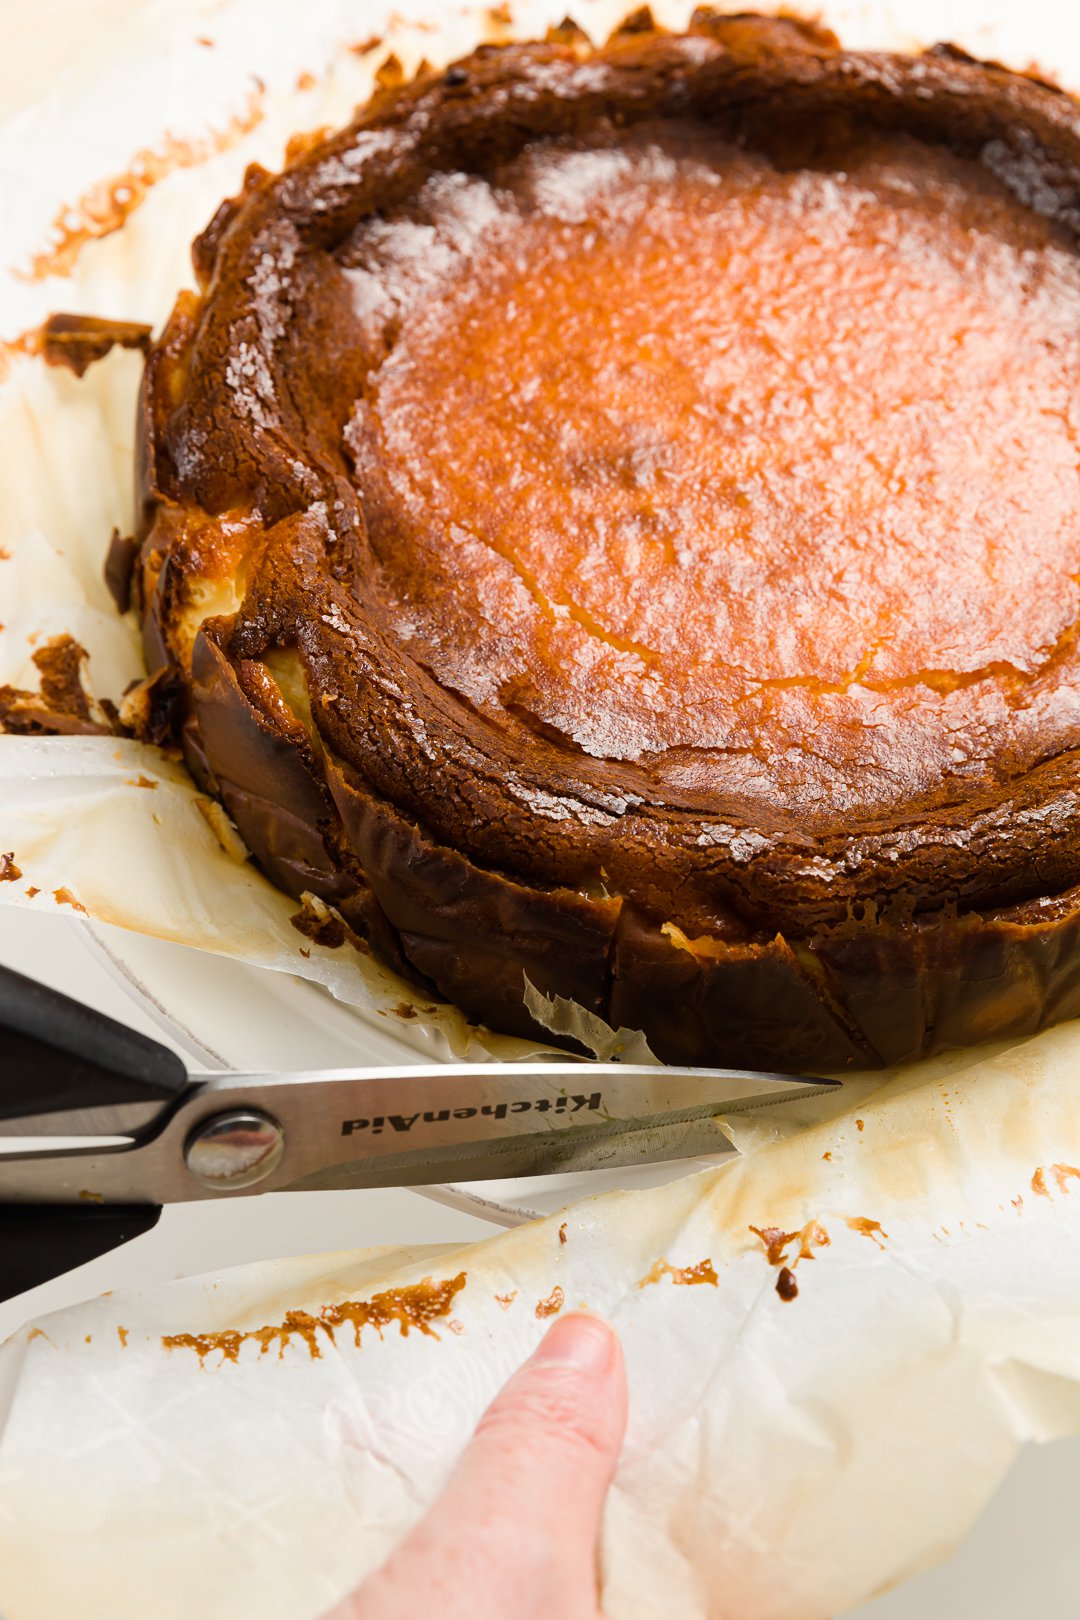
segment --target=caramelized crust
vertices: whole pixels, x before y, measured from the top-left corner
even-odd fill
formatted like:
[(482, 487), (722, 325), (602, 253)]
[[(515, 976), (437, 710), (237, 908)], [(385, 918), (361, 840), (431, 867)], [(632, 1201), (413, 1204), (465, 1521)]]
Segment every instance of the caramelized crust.
[(598, 51), (576, 37), (482, 51), (439, 76), (382, 92), (347, 131), (302, 147), (280, 177), (254, 171), (195, 246), (200, 296), (184, 295), (146, 367), (140, 483), (145, 535), (138, 574), (151, 666), (176, 666), (188, 690), (184, 742), (195, 773), (225, 804), (273, 881), (329, 900), (393, 965), (497, 1027), (531, 1034), (524, 980), (647, 1034), (661, 1057), (788, 1068), (869, 1066), (1037, 1027), (1080, 1010), (1080, 878), (1075, 761), (1079, 745), (1080, 481), (1074, 380), (1080, 359), (1080, 116), (1061, 92), (945, 49), (914, 58), (846, 54), (822, 31), (792, 21), (699, 16), (685, 37), (626, 30)]

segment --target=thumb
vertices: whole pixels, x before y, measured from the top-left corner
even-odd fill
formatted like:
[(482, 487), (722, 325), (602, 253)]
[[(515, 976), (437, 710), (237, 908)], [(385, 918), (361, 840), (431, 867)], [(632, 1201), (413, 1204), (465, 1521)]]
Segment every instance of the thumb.
[(520, 1620), (557, 1615), (563, 1620), (595, 1620), (597, 1612), (596, 1545), (604, 1499), (613, 1474), (626, 1423), (627, 1393), (621, 1350), (613, 1330), (599, 1317), (574, 1313), (558, 1321), (488, 1409), (446, 1490), (428, 1515), (353, 1603), (356, 1620), (393, 1620), (415, 1611), (416, 1577), (422, 1569), (427, 1603), (436, 1605), (442, 1620)]

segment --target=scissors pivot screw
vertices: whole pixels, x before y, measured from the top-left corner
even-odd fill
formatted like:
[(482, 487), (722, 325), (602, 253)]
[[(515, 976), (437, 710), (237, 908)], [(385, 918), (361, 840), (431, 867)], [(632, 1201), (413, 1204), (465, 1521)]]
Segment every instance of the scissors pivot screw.
[(192, 1175), (205, 1186), (224, 1191), (250, 1187), (270, 1174), (280, 1163), (284, 1152), (285, 1134), (281, 1125), (269, 1115), (253, 1108), (220, 1113), (200, 1122), (188, 1138), (185, 1148), (185, 1162)]

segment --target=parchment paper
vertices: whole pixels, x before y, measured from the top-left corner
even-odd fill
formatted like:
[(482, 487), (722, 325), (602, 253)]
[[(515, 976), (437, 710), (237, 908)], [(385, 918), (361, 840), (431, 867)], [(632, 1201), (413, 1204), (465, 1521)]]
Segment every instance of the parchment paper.
[[(1075, 1029), (1063, 1028), (992, 1059), (939, 1065), (940, 1078), (879, 1095), (873, 1106), (660, 1190), (608, 1196), (462, 1251), (330, 1256), (254, 1267), (99, 1300), (47, 1319), (0, 1350), (0, 1610), (9, 1620), (190, 1618), (312, 1620), (382, 1558), (440, 1486), (485, 1403), (542, 1334), (550, 1310), (585, 1305), (610, 1315), (623, 1337), (631, 1379), (631, 1427), (604, 1526), (604, 1605), (612, 1620), (679, 1615), (681, 1620), (827, 1620), (953, 1547), (1025, 1441), (1080, 1431), (1080, 1112)], [(167, 1349), (163, 1337), (281, 1328), (289, 1311), (347, 1317), (427, 1278), (448, 1295), (429, 1332), (373, 1327), (266, 1334), (240, 1342), (233, 1361), (211, 1339)], [(799, 1293), (785, 1303), (775, 1285), (786, 1261)]]
[[(825, 1620), (952, 1549), (1022, 1444), (1080, 1430), (1080, 1030), (1069, 1025), (1007, 1050), (965, 1052), (899, 1073), (851, 1081), (832, 1112), (776, 1110), (732, 1127), (744, 1156), (734, 1165), (660, 1189), (585, 1202), (560, 1216), (460, 1252), (386, 1252), (276, 1263), (102, 1299), (24, 1330), (0, 1350), (0, 1611), (7, 1620), (315, 1616), (382, 1557), (440, 1486), (484, 1403), (542, 1333), (548, 1314), (583, 1303), (612, 1316), (624, 1338), (632, 1381), (632, 1425), (604, 1528), (604, 1602), (612, 1620), (671, 1614), (750, 1620)], [(36, 35), (0, 136), (5, 209), (0, 337), (10, 340), (58, 307), (160, 322), (188, 271), (187, 244), (252, 159), (276, 164), (293, 130), (346, 117), (391, 43), (403, 60), (442, 59), (507, 26), (475, 8), (411, 6), (420, 26), (389, 22), (383, 7), (308, 0), (304, 7), (160, 0), (103, 14), (60, 79), (45, 70), (50, 38)], [(0, 853), (11, 851), (23, 877), (0, 883), (0, 904), (82, 908), (106, 921), (319, 979), (344, 998), (376, 1009), (403, 992), (390, 974), (305, 941), (288, 922), (294, 906), (264, 883), (176, 764), (159, 752), (112, 739), (0, 739)], [(118, 618), (99, 578), (110, 528), (128, 529), (132, 410), (139, 360), (118, 353), (78, 381), (13, 352), (0, 398), (0, 683), (35, 684), (31, 653), (44, 637), (68, 631), (89, 649), (92, 691), (114, 698), (140, 669), (134, 625)], [(835, 5), (828, 14), (852, 44), (907, 44), (946, 33), (973, 51), (1041, 65), (1080, 85), (1080, 21), (1047, 2), (971, 4)], [(427, 1279), (445, 1306), (423, 1333), (379, 1298)], [(138, 151), (161, 176), (116, 230), (117, 186)], [(61, 274), (24, 279), (33, 259), (73, 238), (90, 233)], [(517, 7), (515, 29), (534, 33), (566, 8), (538, 3)], [(583, 2), (574, 13), (599, 35), (625, 6)], [(448, 1050), (471, 1035), (452, 1014), (424, 1014)], [(281, 1326), (297, 1310), (314, 1319), (305, 1330), (242, 1334)], [(238, 1330), (221, 1348), (204, 1336)], [(676, 23), (686, 8), (654, 8)]]

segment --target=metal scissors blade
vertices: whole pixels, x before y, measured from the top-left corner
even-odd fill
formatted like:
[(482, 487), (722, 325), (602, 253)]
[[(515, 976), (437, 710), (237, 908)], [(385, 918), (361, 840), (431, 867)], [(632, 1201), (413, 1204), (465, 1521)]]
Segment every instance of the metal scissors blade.
[[(250, 1190), (272, 1191), (400, 1185), (552, 1173), (725, 1151), (728, 1145), (717, 1116), (825, 1093), (838, 1081), (743, 1071), (563, 1061), (361, 1068), (288, 1075), (217, 1075), (191, 1081), (178, 1102), (164, 1109), (159, 1125), (133, 1134), (121, 1145), (106, 1148), (72, 1145), (27, 1153), (14, 1138), (0, 1154), (0, 1201), (170, 1203)], [(70, 1116), (61, 1113), (20, 1122), (61, 1136)], [(104, 1111), (95, 1111), (95, 1125), (104, 1123)]]
[(725, 1152), (731, 1148), (719, 1116), (827, 1092), (837, 1081), (731, 1070), (633, 1066), (564, 1059), (550, 1062), (423, 1065), (281, 1075), (189, 1075), (177, 1054), (39, 983), (0, 967), (0, 1300), (11, 1297), (151, 1230), (165, 1203), (266, 1191), (413, 1185), (599, 1169)]

